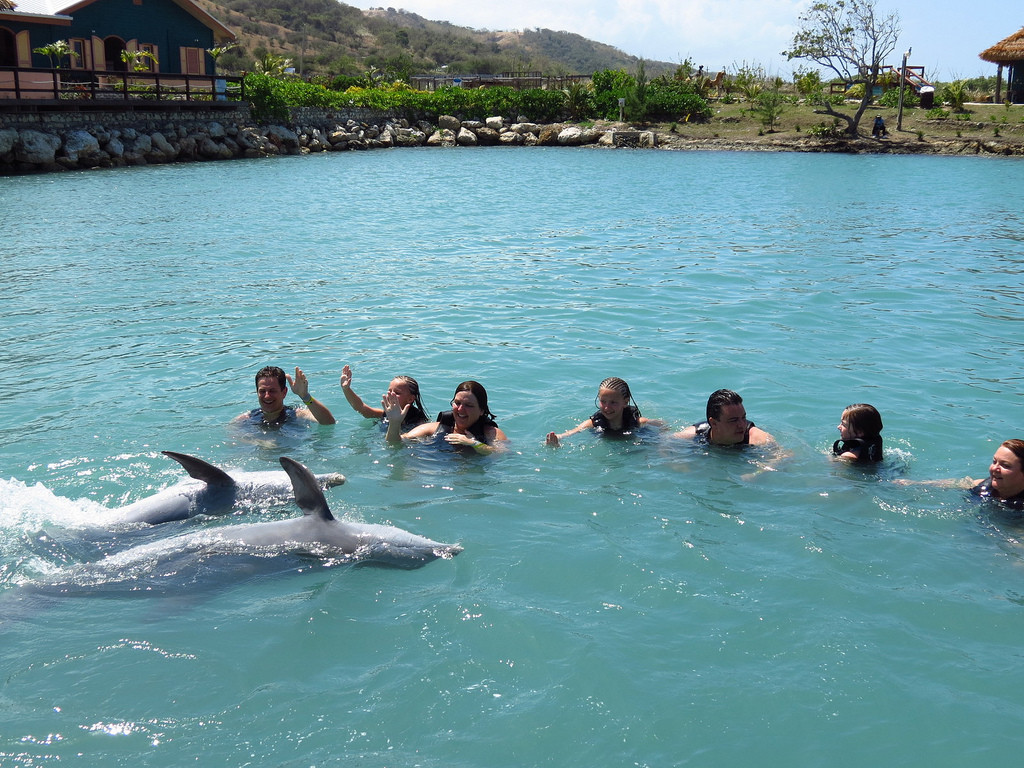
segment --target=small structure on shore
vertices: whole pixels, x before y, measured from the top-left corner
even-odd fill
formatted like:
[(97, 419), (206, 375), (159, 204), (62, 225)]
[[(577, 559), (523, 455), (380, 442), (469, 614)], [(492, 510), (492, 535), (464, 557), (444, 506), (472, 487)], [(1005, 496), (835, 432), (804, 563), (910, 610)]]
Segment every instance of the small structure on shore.
[(1002, 40), (979, 54), (981, 59), (998, 65), (995, 101), (999, 102), (1003, 100), (1001, 96), (1001, 87), (1003, 79), (1003, 67), (1007, 68), (1005, 101), (1012, 103), (1024, 103), (1024, 27), (1014, 34)]

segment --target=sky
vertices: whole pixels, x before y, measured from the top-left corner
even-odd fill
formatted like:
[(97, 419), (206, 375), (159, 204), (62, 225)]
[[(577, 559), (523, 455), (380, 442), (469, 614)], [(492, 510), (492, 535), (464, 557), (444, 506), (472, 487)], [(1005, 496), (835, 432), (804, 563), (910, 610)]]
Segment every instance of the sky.
[[(788, 61), (780, 53), (790, 46), (801, 13), (810, 6), (812, 0), (557, 0), (517, 0), (506, 6), (505, 2), (467, 2), (463, 0), (402, 0), (389, 6), (428, 18), (476, 29), (513, 30), (540, 28), (576, 33), (593, 40), (615, 46), (626, 53), (647, 59), (679, 63), (687, 59), (711, 72), (723, 69), (733, 72), (743, 65), (762, 67), (768, 73), (788, 78), (802, 62)], [(880, 13), (899, 12), (902, 34), (889, 63), (898, 67), (906, 48), (912, 48), (908, 64), (925, 67), (925, 78), (942, 81), (996, 74), (996, 66), (977, 58), (980, 52), (1024, 27), (1024, 9), (1018, 0), (980, 0), (976, 6), (956, 0), (904, 0), (903, 4), (889, 0), (877, 0), (876, 7)], [(357, 8), (389, 7), (385, 0), (343, 0)]]

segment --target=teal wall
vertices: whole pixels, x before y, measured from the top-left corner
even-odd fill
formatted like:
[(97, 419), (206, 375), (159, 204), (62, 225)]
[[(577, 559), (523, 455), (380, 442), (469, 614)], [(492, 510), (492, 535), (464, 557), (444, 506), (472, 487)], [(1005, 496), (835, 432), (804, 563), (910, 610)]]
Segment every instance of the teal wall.
[[(116, 35), (126, 41), (136, 39), (141, 43), (156, 44), (159, 51), (159, 68), (161, 73), (176, 73), (181, 71), (179, 47), (212, 48), (215, 44), (214, 31), (169, 0), (143, 0), (139, 6), (131, 0), (97, 0), (74, 13), (71, 26), (11, 22), (0, 18), (0, 25), (16, 33), (26, 29), (30, 31), (32, 49), (56, 41), (77, 37), (89, 39), (94, 35), (104, 38)], [(33, 53), (33, 67), (51, 67), (48, 57)], [(97, 63), (97, 68), (102, 68), (102, 63)]]

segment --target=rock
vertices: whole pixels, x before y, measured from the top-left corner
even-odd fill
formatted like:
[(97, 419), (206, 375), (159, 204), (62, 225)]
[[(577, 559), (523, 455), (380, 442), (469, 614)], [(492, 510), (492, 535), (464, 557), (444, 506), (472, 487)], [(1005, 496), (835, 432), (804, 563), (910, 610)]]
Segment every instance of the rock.
[(569, 126), (560, 131), (557, 136), (556, 140), (559, 145), (566, 146), (579, 146), (582, 142), (582, 137), (583, 133), (582, 129), (577, 126)]
[(395, 144), (403, 147), (420, 146), (426, 143), (427, 137), (423, 132), (415, 129), (403, 128), (398, 131), (395, 137)]
[(485, 122), (486, 127), (499, 133), (504, 126), (504, 119), (499, 116), (487, 118)]
[(471, 130), (465, 127), (461, 127), (456, 136), (456, 143), (461, 146), (477, 146), (479, 142), (475, 133)]
[(18, 139), (19, 135), (18, 131), (12, 128), (0, 129), (0, 156), (5, 155), (13, 151), (15, 145)]
[(475, 131), (479, 144), (484, 145), (494, 145), (498, 144), (500, 136), (497, 130), (484, 126)]
[(439, 129), (430, 135), (426, 142), (426, 146), (451, 146), (455, 144), (456, 138), (456, 134), (452, 131), (448, 129)]
[(206, 125), (206, 131), (210, 137), (217, 139), (226, 137), (226, 132), (224, 126), (220, 123), (216, 121), (212, 121)]
[(524, 135), (513, 131), (510, 131), (499, 134), (499, 142), (501, 145), (514, 146), (521, 146), (524, 142)]
[(74, 130), (65, 135), (63, 143), (63, 156), (72, 163), (77, 163), (82, 159), (88, 161), (97, 159), (100, 152), (100, 144), (96, 137), (84, 130)]
[(299, 145), (299, 136), (294, 132), (281, 126), (271, 126), (267, 128), (266, 136), (269, 141), (279, 148), (285, 149), (289, 151), (298, 149)]
[(537, 144), (543, 146), (553, 146), (558, 145), (558, 139), (560, 134), (563, 129), (563, 126), (556, 124), (542, 127), (537, 135)]
[(61, 143), (60, 139), (54, 135), (30, 129), (20, 130), (18, 141), (14, 149), (15, 157), (18, 162), (36, 165), (53, 165), (55, 161), (55, 154)]
[(441, 115), (438, 119), (438, 128), (441, 130), (449, 130), (455, 135), (462, 126), (461, 122), (458, 118), (448, 115)]

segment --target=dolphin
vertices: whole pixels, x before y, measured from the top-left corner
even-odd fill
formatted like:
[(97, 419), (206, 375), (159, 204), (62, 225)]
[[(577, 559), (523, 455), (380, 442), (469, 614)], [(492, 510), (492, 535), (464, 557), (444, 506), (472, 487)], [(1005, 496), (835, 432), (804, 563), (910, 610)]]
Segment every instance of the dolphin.
[[(61, 568), (37, 581), (22, 581), (23, 588), (43, 593), (55, 591), (63, 595), (86, 595), (127, 589), (133, 595), (154, 595), (163, 593), (169, 585), (167, 579), (185, 580), (191, 592), (209, 576), (242, 564), (253, 567), (248, 558), (255, 556), (262, 562), (281, 556), (313, 557), (327, 561), (356, 564), (380, 564), (412, 569), (439, 558), (450, 559), (463, 550), (461, 546), (437, 542), (392, 526), (340, 521), (331, 513), (317, 478), (304, 465), (283, 456), (280, 461), (293, 486), (294, 500), (304, 513), (301, 517), (247, 524), (212, 525), (105, 554), (101, 559)], [(0, 610), (0, 625), (5, 617)]]
[(283, 547), (292, 552), (325, 556), (342, 556), (357, 561), (368, 561), (406, 567), (416, 567), (438, 558), (449, 559), (463, 550), (461, 546), (437, 542), (392, 526), (340, 521), (332, 514), (317, 479), (305, 466), (288, 457), (280, 457), (279, 461), (291, 480), (296, 503), (303, 512), (302, 518), (218, 527), (208, 532), (209, 536), (222, 542), (232, 542), (254, 547)]
[[(229, 513), (239, 502), (271, 498), (288, 499), (292, 492), (290, 479), (278, 471), (238, 472), (229, 473), (197, 457), (170, 451), (161, 452), (179, 463), (193, 480), (184, 480), (151, 496), (111, 511), (112, 522), (156, 524), (187, 519), (196, 515), (219, 515)], [(314, 477), (314, 482), (324, 487), (333, 487), (346, 482), (344, 475), (333, 473)]]

